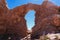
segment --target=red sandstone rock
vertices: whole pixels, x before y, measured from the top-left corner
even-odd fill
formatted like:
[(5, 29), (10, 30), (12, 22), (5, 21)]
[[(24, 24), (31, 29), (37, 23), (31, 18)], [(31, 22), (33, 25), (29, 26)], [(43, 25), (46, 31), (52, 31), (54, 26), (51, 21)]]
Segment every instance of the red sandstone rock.
[[(19, 37), (22, 38), (25, 37), (27, 34), (26, 20), (24, 19), (24, 16), (23, 16), (24, 14), (22, 15), (17, 14), (17, 12), (16, 12), (12, 10), (12, 11), (8, 9), (7, 9), (6, 4), (4, 3), (5, 2), (5, 0), (3, 0), (0, 2), (0, 35), (5, 35), (9, 37), (9, 35), (11, 36), (13, 36), (13, 35), (17, 35), (14, 37), (12, 38)], [(25, 10), (23, 9), (23, 10), (21, 9), (20, 12), (18, 12), (18, 13), (22, 13), (23, 10)], [(23, 8), (23, 7), (20, 7)], [(2, 6), (2, 5), (4, 5)], [(14, 14), (14, 13), (16, 13)], [(10, 34), (8, 35), (8, 34)], [(14, 34), (12, 35), (12, 34)], [(6, 34), (7, 34), (7, 35)], [(5, 40), (5, 39), (4, 39)], [(14, 39), (13, 39), (14, 40)], [(16, 40), (17, 40), (17, 39)]]
[[(3, 0), (0, 2), (0, 13), (1, 15), (0, 15), (0, 34), (4, 33), (3, 34), (7, 34), (8, 35), (8, 34), (11, 35), (11, 34), (14, 34), (12, 36), (15, 35), (13, 38), (15, 38), (15, 37), (20, 37), (21, 38), (25, 37), (27, 35), (27, 26), (26, 26), (26, 20), (24, 19), (25, 15), (29, 10), (33, 10), (36, 11), (36, 13), (35, 16), (36, 18), (35, 18), (35, 26), (32, 28), (32, 38), (34, 38), (35, 37), (36, 38), (36, 37), (39, 37), (40, 35), (44, 34), (44, 33), (47, 34), (48, 33), (59, 31), (60, 32), (60, 27), (59, 27), (59, 29), (58, 28), (56, 28), (57, 26), (60, 26), (60, 15), (59, 14), (60, 14), (60, 9), (59, 9), (60, 7), (56, 6), (56, 5), (52, 5), (52, 4), (50, 4), (50, 2), (47, 2), (48, 4), (46, 5), (46, 2), (43, 3), (42, 5), (31, 4), (31, 3), (20, 6), (10, 10), (6, 6), (5, 0)], [(57, 14), (56, 16), (53, 15)], [(55, 25), (53, 26), (53, 25)], [(47, 29), (49, 29), (47, 30)], [(59, 16), (58, 15), (59, 15)], [(56, 21), (57, 20), (57, 21)], [(55, 27), (56, 26), (56, 27)], [(58, 29), (58, 30), (57, 30)], [(14, 40), (14, 39), (13, 40)]]
[[(35, 26), (32, 28), (32, 36), (31, 36), (32, 38), (39, 38), (41, 35), (43, 35), (43, 34), (52, 33), (55, 32), (56, 33), (58, 31), (60, 32), (60, 29), (58, 30), (57, 29), (60, 28), (60, 27), (57, 28), (57, 26), (60, 26), (60, 18), (59, 17), (56, 17), (57, 15), (59, 15), (59, 7), (54, 5), (49, 5), (49, 4), (52, 4), (50, 3), (46, 5), (46, 2), (45, 2), (42, 4), (42, 7), (40, 9), (38, 9), (39, 11), (37, 11), (37, 13), (36, 13)], [(56, 14), (56, 16), (54, 16)], [(53, 18), (51, 16), (53, 16)], [(54, 24), (55, 26), (53, 26)], [(44, 21), (44, 20), (46, 20)], [(48, 2), (47, 3), (48, 3)], [(50, 18), (50, 19), (49, 19)], [(56, 21), (57, 20), (57, 21)], [(52, 22), (51, 21), (52, 21)], [(55, 21), (55, 22), (54, 21)], [(56, 22), (56, 23), (55, 23)]]

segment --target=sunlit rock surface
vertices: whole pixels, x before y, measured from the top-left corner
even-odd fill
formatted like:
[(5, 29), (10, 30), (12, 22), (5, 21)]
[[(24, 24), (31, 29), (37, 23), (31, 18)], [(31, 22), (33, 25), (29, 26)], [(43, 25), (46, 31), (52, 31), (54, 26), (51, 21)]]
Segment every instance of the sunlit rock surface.
[[(55, 5), (50, 2), (46, 1), (44, 1), (42, 5), (31, 4), (31, 3), (20, 6), (17, 7), (13, 9), (9, 10), (6, 6), (5, 0), (2, 0), (0, 3), (0, 35), (3, 35), (3, 39), (0, 40), (4, 40), (4, 37), (6, 37), (6, 39), (19, 40), (22, 38), (23, 38), (28, 35), (27, 33), (27, 29), (26, 22), (25, 18), (24, 18), (26, 14), (29, 10), (33, 10), (36, 11), (35, 18), (35, 25), (32, 29), (31, 37), (32, 39), (35, 38), (39, 38), (41, 35), (49, 33), (58, 33), (59, 32), (60, 34), (60, 7), (59, 7)], [(46, 6), (46, 4), (47, 4), (47, 5)]]
[(60, 33), (56, 33), (58, 34), (47, 34), (46, 36), (51, 40), (53, 40), (57, 38), (58, 39), (60, 39)]

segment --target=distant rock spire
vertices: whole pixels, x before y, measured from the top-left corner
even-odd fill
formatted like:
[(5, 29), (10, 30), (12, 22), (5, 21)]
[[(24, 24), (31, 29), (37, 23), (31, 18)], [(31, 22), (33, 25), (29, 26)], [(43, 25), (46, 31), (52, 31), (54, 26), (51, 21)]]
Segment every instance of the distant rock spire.
[(41, 4), (45, 7), (49, 7), (56, 6), (56, 5), (48, 0), (43, 0), (45, 1)]
[(6, 6), (6, 4), (5, 0), (0, 0), (0, 6)]
[(1, 0), (2, 4), (6, 5), (6, 0)]
[(6, 0), (0, 0), (0, 6), (4, 7), (2, 8), (7, 8), (6, 4), (7, 6)]
[(49, 0), (45, 0), (43, 1), (47, 1)]

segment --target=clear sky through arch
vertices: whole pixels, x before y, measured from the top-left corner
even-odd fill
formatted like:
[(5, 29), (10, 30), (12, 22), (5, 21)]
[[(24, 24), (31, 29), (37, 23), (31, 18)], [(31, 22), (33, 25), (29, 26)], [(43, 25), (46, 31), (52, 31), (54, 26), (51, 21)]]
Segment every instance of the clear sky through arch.
[(35, 23), (35, 11), (33, 10), (31, 10), (27, 12), (25, 16), (25, 18), (28, 30), (29, 30), (33, 29), (31, 28), (34, 27)]

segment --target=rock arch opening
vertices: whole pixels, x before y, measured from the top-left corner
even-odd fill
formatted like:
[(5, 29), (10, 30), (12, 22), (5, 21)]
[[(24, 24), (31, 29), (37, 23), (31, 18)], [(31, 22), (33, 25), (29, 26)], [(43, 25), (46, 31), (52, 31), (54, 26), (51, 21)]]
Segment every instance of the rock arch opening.
[(25, 17), (26, 23), (28, 30), (31, 30), (32, 28), (35, 24), (35, 11), (34, 10), (30, 10), (26, 13)]

